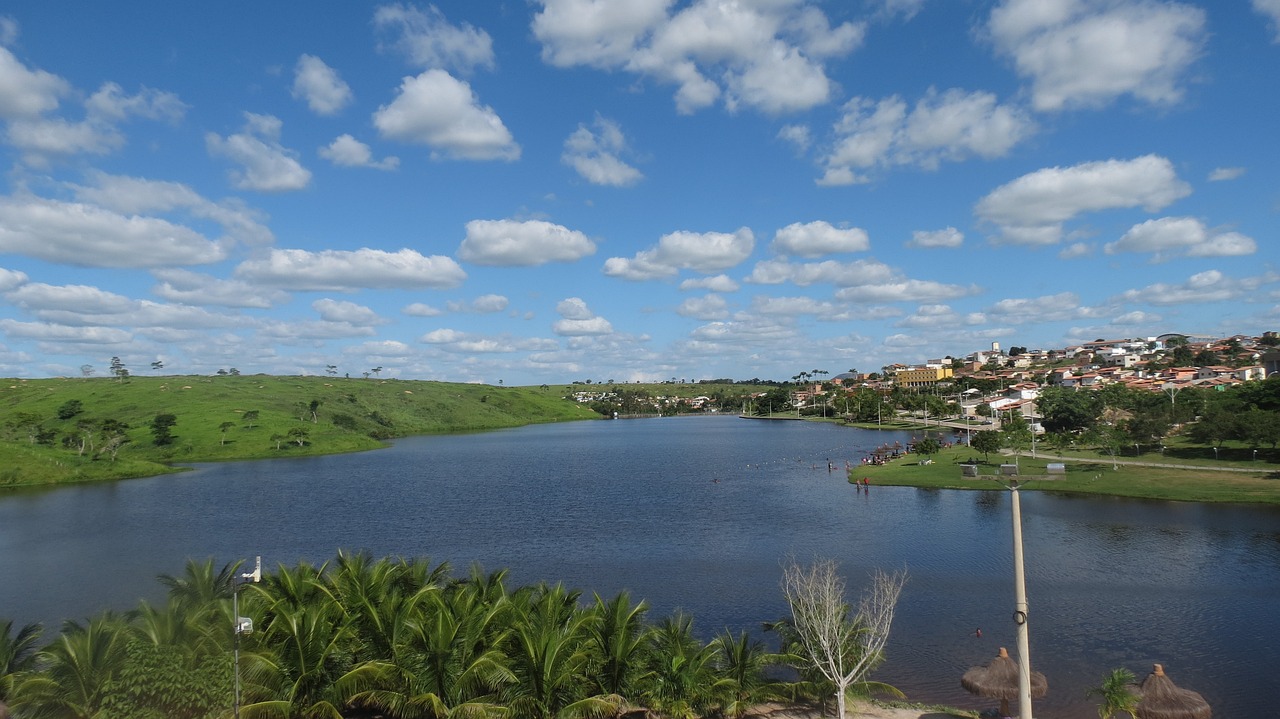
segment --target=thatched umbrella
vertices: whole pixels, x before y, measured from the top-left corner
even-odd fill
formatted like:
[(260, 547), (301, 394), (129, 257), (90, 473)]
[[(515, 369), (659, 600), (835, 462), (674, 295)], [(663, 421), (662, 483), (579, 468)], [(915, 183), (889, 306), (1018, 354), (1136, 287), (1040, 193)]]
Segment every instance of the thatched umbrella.
[(1136, 708), (1137, 719), (1211, 719), (1211, 708), (1204, 698), (1197, 692), (1177, 687), (1165, 673), (1161, 664), (1155, 664), (1152, 672), (1143, 682), (1139, 690), (1140, 700)]
[[(1018, 664), (1010, 658), (1006, 649), (1001, 646), (999, 655), (985, 666), (973, 667), (966, 671), (961, 680), (962, 687), (971, 693), (983, 697), (1001, 699), (1001, 716), (1011, 716), (1009, 709), (1009, 700), (1019, 696), (1019, 671)], [(1047, 680), (1042, 673), (1032, 671), (1031, 676), (1031, 697), (1036, 698), (1043, 697), (1047, 692)]]

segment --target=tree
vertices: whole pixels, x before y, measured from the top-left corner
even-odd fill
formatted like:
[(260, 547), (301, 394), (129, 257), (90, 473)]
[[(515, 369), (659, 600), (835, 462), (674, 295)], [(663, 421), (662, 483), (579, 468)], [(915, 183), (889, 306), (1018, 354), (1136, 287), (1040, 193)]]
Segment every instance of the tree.
[(110, 361), (110, 371), (112, 375), (116, 377), (119, 382), (124, 382), (129, 375), (128, 369), (118, 356), (113, 356)]
[(941, 443), (934, 436), (927, 436), (915, 443), (914, 448), (915, 452), (924, 456), (927, 458), (937, 453), (941, 450)]
[(176, 415), (167, 414), (159, 414), (154, 417), (150, 425), (153, 438), (155, 445), (160, 446), (171, 444), (173, 440), (171, 432), (172, 427), (176, 424)]
[(235, 423), (230, 421), (224, 421), (219, 425), (220, 435), (220, 445), (225, 445), (227, 431), (235, 426)]
[(992, 430), (984, 430), (972, 435), (971, 443), (971, 447), (976, 450), (983, 453), (984, 457), (984, 461), (988, 461), (991, 453), (999, 451), (1002, 446), (1002, 440), (999, 432)]
[(313, 423), (318, 423), (318, 408), (323, 403), (317, 399), (312, 399), (307, 406), (307, 408)]
[(56, 413), (58, 418), (64, 420), (70, 419), (82, 413), (83, 411), (83, 406), (81, 401), (77, 399), (71, 399), (59, 406)]
[(818, 559), (808, 566), (802, 566), (793, 560), (783, 567), (782, 590), (792, 613), (792, 624), (804, 662), (834, 685), (838, 718), (845, 718), (846, 694), (850, 686), (862, 681), (884, 658), (883, 650), (888, 639), (897, 602), (906, 579), (905, 572), (885, 573), (877, 570), (872, 576), (871, 585), (860, 601), (856, 612), (851, 618), (844, 583), (833, 560)]
[(0, 716), (7, 716), (6, 703), (12, 699), (18, 679), (25, 673), (35, 669), (40, 635), (43, 627), (39, 624), (28, 624), (18, 629), (16, 634), (12, 633), (12, 620), (2, 620), (0, 624)]
[(1102, 452), (1107, 454), (1113, 459), (1113, 470), (1118, 470), (1118, 464), (1117, 457), (1128, 443), (1128, 437), (1121, 427), (1108, 424), (1095, 427), (1085, 435), (1084, 440)]
[(235, 367), (231, 367), (229, 370), (229, 374), (232, 376), (238, 376), (241, 374), (239, 370)]
[(83, 625), (77, 622), (67, 622), (58, 638), (39, 653), (38, 660), (44, 670), (22, 680), (15, 694), (14, 712), (16, 716), (73, 717), (77, 719), (101, 716), (111, 690), (111, 685), (125, 660), (124, 650), (126, 627), (124, 620), (116, 614), (104, 613)]
[(1033, 441), (1033, 429), (1022, 414), (1014, 412), (1008, 421), (1004, 422), (1000, 432), (1002, 445), (1013, 451), (1015, 463), (1020, 455)]
[(1131, 719), (1136, 718), (1136, 712), (1140, 697), (1134, 692), (1135, 684), (1135, 675), (1127, 669), (1119, 668), (1111, 671), (1104, 679), (1101, 685), (1087, 690), (1087, 696), (1100, 698), (1099, 713), (1100, 719), (1111, 719), (1118, 713), (1122, 712), (1128, 714)]
[(1094, 392), (1078, 391), (1072, 388), (1050, 386), (1042, 389), (1036, 401), (1036, 408), (1042, 418), (1042, 424), (1048, 432), (1064, 432), (1079, 431), (1087, 429), (1095, 424), (1101, 409), (1098, 395)]
[(248, 428), (252, 429), (259, 417), (259, 410), (248, 410), (242, 413), (242, 420), (247, 424)]
[(93, 365), (87, 364), (83, 364), (80, 368), (81, 375), (87, 378), (92, 376), (95, 372)]
[(286, 437), (291, 441), (296, 443), (300, 448), (306, 444), (309, 437), (309, 433), (307, 429), (302, 427), (294, 427), (289, 430)]
[(376, 377), (380, 376), (380, 372), (383, 370), (383, 366), (377, 366), (370, 370), (374, 375)]
[(326, 373), (330, 376), (335, 376), (337, 373), (337, 365), (327, 364), (326, 367)]
[(157, 372), (164, 368), (164, 363), (159, 360), (151, 362), (151, 369)]

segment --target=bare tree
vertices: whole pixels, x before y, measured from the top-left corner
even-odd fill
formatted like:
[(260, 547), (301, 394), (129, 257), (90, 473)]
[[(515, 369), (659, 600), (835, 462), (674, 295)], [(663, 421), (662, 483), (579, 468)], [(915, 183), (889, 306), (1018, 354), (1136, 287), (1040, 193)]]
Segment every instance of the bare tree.
[(782, 590), (792, 612), (792, 626), (801, 656), (819, 673), (835, 686), (838, 719), (845, 719), (847, 689), (863, 680), (883, 659), (883, 650), (888, 639), (898, 599), (906, 579), (905, 570), (889, 574), (879, 570), (873, 573), (870, 586), (860, 600), (855, 615), (849, 616), (850, 606), (845, 596), (845, 583), (834, 560), (816, 558), (811, 565), (801, 565), (792, 559), (784, 567)]

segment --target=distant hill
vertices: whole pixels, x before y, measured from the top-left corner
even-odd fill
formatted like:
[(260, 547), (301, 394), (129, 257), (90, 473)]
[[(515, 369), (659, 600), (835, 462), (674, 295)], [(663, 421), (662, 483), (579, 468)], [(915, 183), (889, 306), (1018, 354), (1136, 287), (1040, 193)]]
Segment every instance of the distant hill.
[(232, 375), (107, 378), (18, 379), (0, 380), (0, 488), (147, 476), (173, 471), (171, 463), (237, 460), (314, 455), (375, 449), (388, 439), (413, 435), (488, 430), (537, 423), (600, 418), (596, 412), (565, 398), (564, 387), (506, 387), (424, 381)]

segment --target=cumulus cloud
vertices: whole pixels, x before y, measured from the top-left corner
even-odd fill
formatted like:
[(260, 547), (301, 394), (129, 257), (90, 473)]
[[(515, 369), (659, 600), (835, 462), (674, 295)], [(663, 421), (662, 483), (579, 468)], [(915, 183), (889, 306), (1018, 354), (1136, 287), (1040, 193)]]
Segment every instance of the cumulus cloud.
[(313, 301), (311, 306), (320, 316), (323, 321), (345, 323), (353, 325), (372, 325), (385, 324), (386, 320), (380, 317), (375, 311), (368, 307), (347, 301), (323, 298)]
[(1131, 227), (1118, 241), (1106, 244), (1103, 250), (1108, 254), (1126, 252), (1151, 253), (1153, 262), (1159, 262), (1178, 257), (1210, 257), (1252, 255), (1258, 250), (1254, 240), (1237, 232), (1216, 232), (1205, 226), (1199, 219), (1188, 217), (1166, 217), (1147, 221)]
[(1081, 306), (1079, 297), (1073, 292), (1067, 291), (1056, 294), (1030, 298), (1007, 298), (998, 301), (984, 310), (985, 314), (994, 321), (1012, 324), (1020, 324), (1070, 320), (1098, 316), (1099, 311)]
[(379, 160), (374, 160), (369, 146), (357, 140), (349, 134), (343, 134), (328, 145), (319, 149), (318, 154), (322, 157), (329, 160), (335, 165), (347, 167), (366, 167), (383, 170), (393, 170), (399, 167), (399, 157), (389, 156)]
[(877, 303), (907, 301), (918, 302), (939, 302), (974, 295), (982, 292), (980, 287), (948, 284), (934, 281), (909, 279), (902, 279), (897, 281), (846, 287), (837, 291), (835, 297), (842, 301), (862, 303)]
[(800, 286), (807, 286), (815, 284), (829, 284), (840, 286), (881, 283), (898, 277), (896, 271), (886, 264), (873, 260), (858, 260), (851, 262), (842, 262), (831, 260), (813, 263), (794, 263), (781, 259), (759, 261), (745, 281), (752, 284), (773, 285), (788, 283)]
[(689, 114), (721, 100), (730, 111), (744, 106), (775, 114), (805, 110), (828, 101), (834, 92), (834, 84), (825, 73), (825, 60), (846, 55), (862, 43), (865, 25), (846, 22), (833, 28), (821, 10), (792, 0), (768, 3), (729, 3), (698, 0), (669, 15), (671, 0), (638, 0), (631, 2), (606, 2), (602, 0), (539, 0), (543, 8), (533, 19), (534, 36), (542, 43), (543, 61), (562, 67), (584, 65), (610, 70), (619, 69), (676, 86), (676, 110)]
[(304, 100), (312, 111), (320, 115), (332, 115), (337, 113), (352, 101), (353, 95), (349, 85), (343, 81), (337, 72), (318, 57), (304, 53), (299, 58), (295, 66), (295, 75), (292, 90), (292, 98)]
[(1177, 284), (1169, 283), (1155, 283), (1139, 289), (1128, 290), (1117, 297), (1118, 301), (1129, 303), (1139, 302), (1155, 305), (1171, 305), (1227, 301), (1250, 297), (1264, 284), (1273, 284), (1280, 280), (1280, 275), (1270, 272), (1260, 276), (1237, 279), (1231, 278), (1218, 270), (1209, 270), (1192, 275), (1186, 282)]
[(1165, 105), (1179, 101), (1184, 93), (1180, 84), (1189, 67), (1202, 53), (1206, 40), (1205, 13), (1201, 8), (1175, 2), (1159, 3), (1146, 0), (1058, 0), (1048, 3), (1041, 0), (1005, 0), (992, 10), (987, 28), (998, 52), (1011, 58), (1019, 75), (1030, 80), (1033, 106), (1042, 112), (1104, 105), (1125, 94), (1151, 104)]
[(825, 169), (818, 185), (834, 186), (869, 182), (871, 169), (898, 166), (913, 166), (933, 171), (944, 161), (960, 161), (973, 157), (988, 159), (1004, 156), (1016, 145), (1035, 131), (1035, 124), (1024, 110), (1014, 105), (999, 103), (995, 95), (983, 91), (967, 92), (956, 87), (940, 93), (932, 88), (911, 108), (897, 95), (877, 100), (857, 96), (847, 102), (834, 128), (834, 141), (821, 161)]
[(709, 294), (702, 297), (693, 297), (685, 299), (676, 309), (676, 314), (704, 321), (725, 319), (728, 315), (728, 304), (721, 295)]
[(222, 244), (210, 240), (194, 230), (159, 218), (120, 214), (94, 205), (23, 196), (0, 198), (0, 252), (10, 252), (53, 262), (85, 267), (144, 268), (213, 263), (224, 259), (227, 254)]
[(191, 218), (212, 221), (221, 226), (225, 234), (221, 241), (247, 245), (265, 245), (275, 241), (272, 232), (265, 224), (267, 218), (261, 212), (248, 207), (241, 201), (233, 198), (215, 202), (204, 197), (185, 184), (90, 171), (88, 175), (89, 185), (70, 185), (77, 199), (117, 212), (127, 214), (156, 213), (180, 213)]
[(720, 271), (737, 265), (749, 257), (754, 248), (754, 236), (750, 229), (743, 227), (732, 233), (709, 232), (705, 233), (679, 231), (663, 235), (656, 247), (641, 251), (631, 258), (614, 257), (605, 261), (604, 270), (605, 275), (632, 280), (643, 280), (674, 276), (683, 268), (707, 274)]
[(556, 311), (562, 318), (553, 323), (552, 330), (557, 335), (573, 337), (603, 335), (610, 334), (614, 331), (610, 323), (590, 310), (585, 301), (577, 297), (572, 297), (561, 301), (557, 304)]
[(0, 267), (0, 292), (8, 292), (20, 286), (29, 281), (29, 277), (23, 272)]
[(229, 175), (233, 185), (239, 189), (267, 192), (295, 191), (305, 188), (310, 183), (311, 173), (299, 163), (294, 152), (282, 146), (279, 142), (283, 123), (276, 117), (245, 112), (246, 122), (242, 132), (224, 138), (214, 133), (206, 134), (206, 147), (211, 155), (225, 157), (240, 165), (240, 169), (230, 171)]
[(136, 117), (173, 123), (179, 121), (184, 117), (187, 107), (175, 94), (143, 87), (138, 93), (131, 95), (126, 94), (121, 86), (113, 82), (106, 82), (86, 100), (85, 105), (89, 119), (94, 122), (121, 121)]
[(485, 336), (462, 332), (448, 328), (441, 328), (428, 333), (420, 338), (420, 342), (437, 346), (445, 351), (458, 353), (475, 354), (509, 353), (523, 350), (546, 349), (545, 344), (537, 340), (519, 340), (504, 336)]
[(619, 125), (613, 121), (597, 116), (592, 129), (580, 124), (577, 130), (566, 139), (561, 161), (572, 167), (582, 177), (592, 184), (619, 187), (634, 185), (644, 177), (642, 173), (622, 160), (620, 156), (628, 151), (626, 140)]
[(812, 142), (810, 127), (803, 125), (792, 124), (783, 126), (777, 134), (777, 138), (785, 141), (795, 147), (796, 150), (801, 153), (806, 152)]
[(466, 74), (478, 67), (489, 68), (495, 63), (491, 37), (487, 33), (468, 24), (452, 25), (434, 5), (428, 6), (425, 10), (403, 4), (397, 3), (377, 7), (373, 19), (374, 25), (387, 39), (379, 43), (380, 49), (390, 49), (400, 54), (416, 66), (424, 68), (451, 68)]
[(958, 248), (963, 244), (964, 234), (954, 227), (949, 227), (944, 229), (932, 231), (915, 231), (907, 245), (911, 247), (922, 248)]
[(869, 238), (865, 230), (858, 228), (838, 228), (825, 221), (816, 221), (807, 223), (794, 223), (777, 231), (771, 247), (776, 253), (810, 258), (828, 254), (867, 251), (870, 246)]
[(0, 46), (0, 101), (0, 118), (9, 119), (35, 118), (58, 107), (60, 99), (71, 93), (71, 87), (64, 79), (45, 71), (28, 69), (6, 48)]
[(373, 121), (383, 138), (431, 147), (433, 156), (473, 160), (514, 160), (520, 157), (520, 147), (492, 108), (480, 104), (468, 83), (458, 80), (443, 70), (431, 69), (417, 76), (404, 78), (397, 97), (389, 104), (381, 106), (373, 115)]
[(412, 303), (401, 309), (403, 313), (410, 316), (423, 317), (435, 317), (444, 315), (445, 311), (436, 307), (422, 303)]
[(510, 302), (508, 298), (502, 295), (494, 294), (484, 294), (467, 303), (450, 303), (449, 308), (454, 311), (459, 311), (489, 314), (503, 311), (509, 306)]
[[(1233, 180), (1245, 175), (1246, 169), (1242, 167), (1220, 167), (1212, 170), (1208, 176), (1208, 180), (1213, 182)], [(1280, 0), (1276, 0), (1277, 4), (1280, 5)]]
[(438, 255), (426, 256), (408, 248), (393, 252), (363, 248), (355, 251), (326, 250), (317, 252), (296, 249), (292, 250), (274, 249), (264, 258), (248, 260), (236, 267), (235, 274), (238, 278), (284, 289), (326, 291), (347, 291), (370, 288), (424, 288), (445, 289), (459, 286), (467, 275), (452, 258)]
[(712, 276), (684, 279), (679, 286), (681, 291), (701, 289), (719, 293), (734, 292), (739, 289), (739, 284), (731, 278), (724, 274)]
[(1263, 15), (1269, 19), (1275, 36), (1273, 42), (1280, 43), (1280, 0), (1252, 0), (1252, 5), (1255, 11)]
[(158, 269), (151, 272), (161, 282), (151, 290), (157, 296), (170, 301), (194, 306), (209, 305), (229, 307), (266, 309), (288, 302), (289, 296), (285, 292), (251, 283), (232, 279), (221, 279), (183, 269)]
[(10, 319), (0, 319), (0, 330), (9, 337), (27, 339), (51, 343), (67, 343), (89, 345), (126, 345), (132, 342), (133, 337), (131, 333), (122, 329), (97, 326), (71, 326), (42, 322), (22, 322)]
[(1189, 194), (1191, 188), (1178, 178), (1170, 160), (1154, 155), (1147, 155), (1130, 160), (1111, 160), (1091, 162), (1065, 168), (1057, 167), (1041, 169), (1023, 176), (997, 188), (980, 200), (974, 210), (980, 219), (1000, 227), (1003, 241), (1013, 244), (1041, 245), (1054, 244), (1062, 239), (1063, 223), (1082, 213), (1120, 208), (1141, 207), (1148, 211), (1156, 211)]
[(1093, 255), (1094, 248), (1091, 244), (1084, 242), (1075, 242), (1064, 247), (1058, 254), (1059, 259), (1077, 259)]
[(802, 296), (788, 297), (774, 297), (758, 295), (752, 298), (751, 310), (757, 314), (793, 317), (807, 315), (830, 321), (844, 321), (852, 318), (849, 307), (830, 302)]
[(464, 261), (479, 265), (496, 266), (535, 266), (554, 261), (572, 262), (594, 253), (597, 247), (585, 234), (556, 224), (539, 220), (520, 221), (514, 220), (473, 220), (466, 224), (466, 236), (458, 248), (458, 257)]

